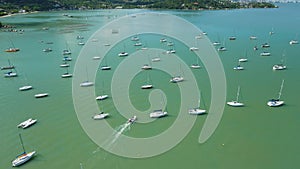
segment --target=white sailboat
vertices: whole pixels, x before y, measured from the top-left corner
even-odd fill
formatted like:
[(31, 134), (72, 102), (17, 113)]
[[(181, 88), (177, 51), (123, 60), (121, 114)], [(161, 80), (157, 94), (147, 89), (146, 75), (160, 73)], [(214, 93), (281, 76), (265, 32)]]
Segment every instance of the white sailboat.
[(72, 77), (72, 74), (68, 72), (68, 68), (67, 71), (63, 74), (60, 76), (63, 78), (68, 78)]
[(100, 120), (105, 118), (109, 116), (109, 113), (100, 112), (100, 113), (93, 116), (92, 118), (95, 120)]
[(149, 89), (153, 88), (153, 85), (151, 83), (150, 76), (148, 73), (147, 80), (146, 84), (142, 85), (141, 88), (142, 89)]
[[(206, 110), (205, 109), (201, 109), (200, 106), (200, 97), (198, 103), (199, 106), (194, 108), (189, 109), (188, 112), (189, 114), (194, 115), (201, 115), (206, 113)], [(200, 96), (201, 98), (201, 93)]]
[[(167, 116), (168, 112), (167, 111), (162, 109), (157, 109), (159, 110), (154, 110), (154, 111), (150, 113), (150, 118), (159, 118)], [(162, 107), (164, 107), (164, 103), (165, 105), (164, 100), (162, 97)]]
[(99, 68), (102, 70), (111, 70), (111, 65), (110, 67), (107, 63), (107, 58), (106, 57), (102, 58), (104, 59), (104, 65), (103, 65)]
[(19, 166), (25, 163), (31, 159), (34, 155), (37, 152), (35, 151), (31, 151), (33, 152), (26, 153), (22, 139), (21, 134), (19, 134), (20, 141), (23, 149), (23, 153), (17, 156), (12, 162), (12, 166), (15, 167)]
[(278, 107), (284, 105), (284, 101), (282, 100), (280, 100), (280, 98), (281, 96), (284, 83), (284, 80), (282, 80), (282, 83), (280, 88), (279, 95), (277, 99), (270, 99), (267, 103), (268, 106), (273, 107)]
[(80, 87), (87, 87), (95, 85), (94, 84), (94, 83), (88, 80), (89, 79), (88, 74), (87, 68), (86, 67), (87, 78), (87, 80), (80, 83)]
[(288, 67), (284, 64), (285, 57), (284, 53), (281, 60), (281, 63), (273, 65), (272, 69), (275, 70), (284, 70)]
[(268, 52), (265, 51), (259, 54), (262, 56), (270, 56), (271, 54), (272, 53)]
[(15, 67), (12, 63), (11, 65), (9, 58), (8, 60), (8, 66), (3, 66), (2, 65), (1, 70), (14, 69)]
[(18, 77), (17, 72), (9, 71), (10, 72), (6, 72), (4, 75), (4, 77), (8, 78), (13, 77), (17, 77), (17, 75)]
[(199, 65), (199, 59), (197, 55), (196, 59), (196, 63), (191, 64), (191, 66), (190, 67), (194, 69), (198, 69), (202, 67)]
[(245, 67), (241, 66), (241, 62), (239, 61), (237, 66), (232, 69), (237, 70), (244, 70), (244, 68)]
[(244, 106), (244, 103), (240, 102), (239, 101), (240, 90), (240, 86), (238, 86), (237, 94), (236, 99), (236, 100), (228, 102), (227, 101), (227, 105), (235, 107), (240, 107)]

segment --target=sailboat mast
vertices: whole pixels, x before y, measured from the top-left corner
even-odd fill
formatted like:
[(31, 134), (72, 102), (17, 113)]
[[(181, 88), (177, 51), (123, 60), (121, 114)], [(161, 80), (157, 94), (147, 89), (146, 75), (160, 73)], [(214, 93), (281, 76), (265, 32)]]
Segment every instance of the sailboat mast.
[(282, 80), (281, 88), (280, 89), (278, 99), (279, 100), (281, 96), (282, 90), (283, 88), (284, 80)]
[(26, 152), (24, 146), (23, 141), (20, 133), (19, 135), (20, 141), (24, 152)]
[(240, 86), (238, 86), (237, 95), (236, 101), (238, 102), (240, 90)]

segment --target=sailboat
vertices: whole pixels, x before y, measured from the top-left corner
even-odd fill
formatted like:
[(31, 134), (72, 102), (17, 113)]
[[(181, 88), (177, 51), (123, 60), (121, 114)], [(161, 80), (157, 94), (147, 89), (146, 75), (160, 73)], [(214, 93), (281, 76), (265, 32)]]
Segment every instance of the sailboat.
[(150, 75), (148, 74), (147, 80), (146, 84), (142, 85), (141, 88), (142, 89), (149, 89), (153, 88), (153, 86), (150, 81)]
[[(168, 115), (166, 114), (168, 114), (166, 110), (160, 109), (156, 110), (154, 110), (154, 111), (150, 113), (150, 118), (160, 118), (166, 116)], [(164, 100), (162, 97), (162, 104), (163, 106), (161, 107), (164, 107), (164, 103), (165, 105)]]
[(198, 69), (202, 67), (199, 65), (199, 61), (198, 57), (196, 57), (197, 63), (193, 63), (190, 67), (194, 69)]
[(281, 100), (280, 99), (281, 96), (284, 83), (284, 80), (282, 80), (282, 83), (280, 88), (279, 95), (277, 99), (270, 99), (267, 103), (268, 106), (273, 107), (278, 107), (283, 105), (285, 103), (283, 102), (285, 101)]
[(17, 77), (18, 76), (16, 71), (11, 71), (13, 70), (10, 71), (5, 73), (4, 76), (4, 77), (8, 78), (13, 77)]
[(8, 66), (3, 66), (2, 65), (1, 70), (14, 69), (16, 67), (10, 63), (10, 60), (8, 60), (8, 64), (9, 62)]
[(237, 66), (232, 69), (237, 70), (244, 70), (244, 68), (245, 67), (241, 66), (241, 62), (239, 61)]
[(284, 64), (284, 60), (285, 56), (283, 53), (283, 58), (281, 59), (281, 63), (273, 65), (272, 69), (275, 70), (283, 70), (287, 68), (286, 64), (285, 66)]
[(23, 153), (17, 156), (16, 159), (15, 158), (12, 162), (12, 166), (15, 167), (19, 166), (25, 163), (31, 159), (34, 155), (37, 152), (35, 151), (31, 151), (33, 152), (26, 153), (23, 142), (21, 135), (20, 133), (19, 135), (20, 141), (23, 149)]
[(27, 84), (21, 87), (19, 87), (19, 91), (25, 91), (30, 90), (34, 87), (28, 84), (28, 79), (27, 81), (26, 75), (24, 75), (25, 79), (25, 80)]
[[(179, 75), (175, 76), (173, 76), (170, 80), (171, 83), (176, 83), (184, 81), (184, 80), (183, 76)], [(181, 65), (180, 67), (180, 72), (181, 70)]]
[(100, 113), (93, 116), (92, 118), (95, 120), (100, 120), (105, 118), (109, 116), (109, 113), (100, 112)]
[(68, 72), (68, 68), (67, 71), (63, 74), (60, 76), (63, 78), (68, 78), (72, 77), (72, 74)]
[[(199, 97), (199, 102), (198, 103), (199, 107), (192, 108), (188, 110), (188, 113), (192, 115), (201, 115), (206, 113), (206, 110), (204, 109), (200, 109), (200, 99)], [(201, 98), (201, 93), (200, 96)]]
[(99, 68), (102, 70), (110, 70), (111, 68), (111, 66), (108, 66), (106, 57), (104, 57), (104, 62), (106, 63)]
[(88, 76), (87, 68), (86, 67), (87, 79), (87, 80), (82, 82), (83, 83), (80, 83), (81, 88), (82, 87), (87, 87), (95, 85), (94, 84), (94, 83), (88, 80), (89, 79)]
[(237, 94), (236, 99), (237, 100), (233, 101), (227, 102), (227, 105), (235, 107), (239, 107), (244, 106), (244, 103), (239, 102), (240, 88), (240, 86), (238, 86)]
[(246, 57), (239, 58), (239, 60), (237, 61), (242, 62), (247, 62), (248, 61), (247, 56), (247, 50), (245, 56)]
[(130, 55), (126, 52), (125, 51), (125, 43), (123, 46), (124, 49), (122, 53), (121, 51), (118, 55), (120, 57), (124, 57)]

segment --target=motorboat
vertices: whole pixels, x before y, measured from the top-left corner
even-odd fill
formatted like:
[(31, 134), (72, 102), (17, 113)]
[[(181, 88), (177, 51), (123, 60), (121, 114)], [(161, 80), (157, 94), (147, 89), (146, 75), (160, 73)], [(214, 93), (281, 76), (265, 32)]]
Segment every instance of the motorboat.
[(100, 66), (102, 67), (99, 69), (104, 70), (110, 70), (111, 68), (111, 66), (106, 66), (108, 65), (104, 66)]
[(67, 72), (63, 74), (60, 76), (63, 78), (68, 78), (72, 77), (72, 74)]
[(219, 49), (218, 47), (218, 51), (224, 51), (228, 50), (224, 47), (220, 47)]
[(128, 119), (127, 122), (128, 124), (132, 124), (133, 123), (137, 120), (137, 116), (133, 116), (133, 117)]
[(109, 113), (100, 112), (102, 113), (97, 114), (92, 117), (94, 120), (100, 120), (105, 118), (109, 116)]
[(154, 111), (150, 113), (150, 117), (153, 118), (159, 118), (163, 117), (167, 115), (167, 112), (162, 110), (163, 109), (158, 109), (160, 110), (154, 110)]
[(38, 93), (40, 94), (35, 94), (34, 97), (37, 98), (41, 98), (46, 97), (50, 94), (46, 93)]
[(283, 70), (287, 68), (285, 65), (281, 64), (275, 64), (272, 69), (275, 70)]
[(159, 62), (161, 59), (159, 57), (155, 57), (154, 59), (153, 57), (151, 61), (154, 62)]
[(202, 67), (200, 65), (196, 63), (197, 64), (192, 64), (190, 67), (194, 69), (198, 69)]
[(184, 79), (182, 76), (175, 76), (171, 78), (170, 81), (170, 82), (175, 83), (181, 82), (185, 80)]
[(47, 48), (43, 49), (43, 52), (51, 52), (53, 50), (50, 48)]
[(65, 62), (61, 64), (60, 67), (69, 67), (70, 65), (66, 62)]
[(67, 49), (63, 50), (62, 54), (65, 55), (70, 55), (71, 53), (71, 51)]
[(147, 70), (152, 69), (152, 66), (148, 65), (149, 64), (144, 64), (142, 67), (143, 70)]
[(175, 49), (170, 49), (165, 52), (168, 54), (172, 54), (176, 53)]
[(151, 84), (144, 84), (146, 85), (142, 85), (141, 88), (142, 89), (149, 89), (153, 88), (153, 85)]
[(87, 87), (95, 85), (94, 84), (94, 83), (89, 81), (85, 81), (81, 83), (80, 84), (81, 87)]
[(206, 110), (198, 108), (192, 108), (188, 110), (188, 113), (192, 115), (199, 115), (207, 113), (206, 112)]
[(94, 55), (93, 60), (98, 60), (102, 57), (98, 56), (95, 56)]
[(231, 36), (230, 35), (229, 40), (236, 40), (236, 37), (235, 36)]
[(37, 122), (37, 119), (35, 119), (29, 118), (29, 119), (23, 122), (22, 122), (18, 125), (17, 126), (18, 128), (22, 128), (25, 129), (31, 126)]
[(17, 52), (21, 50), (18, 48), (14, 48), (13, 47), (6, 49), (5, 52)]
[(196, 47), (190, 47), (191, 48), (188, 50), (192, 51), (196, 51), (200, 49)]
[(96, 99), (97, 100), (104, 100), (108, 98), (108, 95), (99, 95), (101, 96), (97, 96)]
[(288, 43), (291, 45), (295, 44), (299, 44), (298, 40), (292, 40)]
[(19, 91), (24, 91), (32, 89), (33, 87), (29, 85), (25, 85), (27, 86), (23, 86), (19, 88)]
[(165, 38), (161, 38), (160, 41), (162, 43), (167, 42), (167, 39)]
[(82, 41), (80, 41), (79, 43), (78, 41), (78, 45), (82, 45), (81, 46), (86, 44)]
[(237, 70), (244, 70), (244, 67), (240, 66), (242, 65), (238, 65), (232, 69)]
[(271, 46), (267, 43), (265, 43), (260, 46), (263, 48), (269, 48)]
[(131, 41), (139, 41), (139, 37), (135, 36), (131, 38)]
[(117, 55), (120, 57), (128, 56), (128, 53), (126, 52), (122, 52)]
[(262, 56), (270, 56), (272, 54), (269, 52), (265, 52), (265, 51), (259, 54)]
[(241, 58), (237, 61), (242, 62), (247, 62), (249, 60), (246, 58)]
[(218, 46), (222, 44), (221, 43), (217, 41), (216, 41), (212, 43), (214, 46)]
[(142, 46), (142, 43), (140, 42), (138, 42), (133, 45), (135, 46)]
[(72, 58), (68, 56), (64, 56), (62, 60), (65, 61), (72, 61)]
[(257, 37), (255, 36), (250, 36), (250, 38), (249, 36), (250, 40), (257, 40)]

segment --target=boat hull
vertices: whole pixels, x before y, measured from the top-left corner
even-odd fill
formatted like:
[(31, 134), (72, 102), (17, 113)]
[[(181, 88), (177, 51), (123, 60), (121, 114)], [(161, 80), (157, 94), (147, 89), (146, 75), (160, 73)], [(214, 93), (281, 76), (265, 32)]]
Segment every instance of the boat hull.
[(12, 166), (15, 167), (19, 166), (27, 162), (35, 155), (36, 151), (31, 151), (33, 152), (25, 153), (23, 154), (18, 156), (15, 160), (12, 161)]

